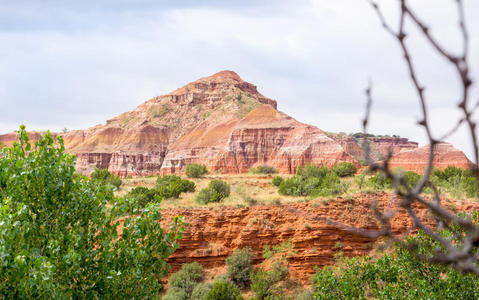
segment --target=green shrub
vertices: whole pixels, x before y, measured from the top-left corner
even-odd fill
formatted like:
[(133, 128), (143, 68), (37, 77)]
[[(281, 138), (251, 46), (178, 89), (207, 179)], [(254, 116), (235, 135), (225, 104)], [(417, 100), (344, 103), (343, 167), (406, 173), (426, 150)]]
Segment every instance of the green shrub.
[[(204, 277), (203, 270), (202, 266), (196, 262), (192, 263), (182, 265), (181, 270), (175, 273), (170, 277), (169, 282), (169, 287), (165, 297), (170, 297), (166, 299), (189, 300), (193, 292), (198, 283), (202, 281)], [(173, 294), (177, 297), (183, 296), (181, 298), (173, 298)]]
[[(321, 268), (313, 277), (313, 293), (314, 299), (479, 299), (479, 278), (472, 274), (463, 274), (451, 268), (418, 260), (406, 249), (396, 246), (393, 253), (388, 253), (375, 260), (368, 257), (343, 258), (334, 266)], [(428, 257), (440, 246), (438, 242), (433, 240), (420, 230), (416, 236), (407, 238), (406, 242), (412, 242), (419, 247), (421, 253)], [(447, 230), (440, 233), (445, 237), (452, 235)], [(453, 230), (465, 232), (458, 227)], [(477, 211), (473, 218), (477, 221)], [(476, 245), (473, 251), (477, 251)]]
[(227, 275), (230, 280), (234, 283), (241, 288), (245, 288), (249, 286), (250, 282), (250, 273), (252, 269), (251, 265), (253, 258), (253, 253), (251, 248), (235, 249), (233, 254), (226, 258), (225, 262), (227, 266)]
[(293, 251), (294, 246), (293, 245), (292, 239), (289, 239), (289, 240), (281, 242), (280, 244), (272, 245), (274, 246), (266, 245), (264, 246), (262, 255), (264, 259), (271, 259), (275, 254), (282, 253), (288, 253), (288, 256), (292, 254), (293, 256), (298, 253), (294, 250)]
[(186, 293), (184, 290), (176, 288), (169, 288), (168, 290), (162, 298), (162, 300), (189, 300), (190, 298)]
[(205, 165), (199, 164), (191, 164), (186, 167), (186, 175), (191, 178), (199, 178), (208, 173)]
[(314, 177), (319, 178), (323, 177), (329, 172), (328, 168), (324, 166), (320, 167), (316, 165), (308, 164), (304, 166), (299, 166), (296, 171), (296, 175), (304, 179), (305, 178), (310, 178)]
[(215, 282), (212, 288), (209, 292), (206, 298), (208, 300), (242, 300), (243, 298), (238, 288), (232, 283), (225, 281), (220, 280)]
[(273, 174), (277, 173), (277, 171), (274, 167), (266, 165), (258, 165), (260, 166), (250, 168), (249, 172), (255, 174)]
[(165, 199), (170, 198), (178, 198), (181, 193), (188, 192), (195, 192), (195, 183), (191, 181), (184, 179), (176, 175), (164, 175), (157, 178), (156, 186), (155, 188), (156, 194)]
[(209, 183), (208, 187), (201, 190), (197, 195), (196, 200), (198, 203), (205, 204), (212, 202), (219, 202), (230, 195), (230, 187), (225, 181), (219, 180), (214, 180)]
[(479, 187), (477, 181), (479, 180), (468, 170), (467, 170), (453, 166), (449, 166), (442, 170), (435, 170), (432, 172), (431, 181), (442, 189), (453, 194), (454, 196), (459, 197), (465, 195), (468, 197), (479, 197)]
[(214, 201), (212, 201), (214, 195), (214, 191), (211, 189), (207, 187), (207, 188), (202, 189), (197, 195), (195, 199), (199, 204), (207, 204)]
[(137, 203), (140, 208), (144, 208), (147, 204), (155, 200), (155, 196), (157, 196), (157, 193), (155, 189), (149, 189), (145, 187), (140, 186), (133, 188), (126, 196), (124, 196), (132, 199), (137, 202)]
[[(0, 155), (0, 296), (6, 299), (43, 299), (47, 298), (70, 299), (116, 299), (129, 297), (139, 299), (150, 298), (156, 295), (161, 288), (160, 279), (167, 274), (166, 258), (178, 247), (176, 241), (181, 235), (181, 222), (176, 217), (168, 234), (164, 232), (160, 223), (161, 217), (159, 204), (149, 204), (146, 210), (129, 215), (124, 204), (120, 202), (107, 203), (113, 199), (107, 187), (85, 177), (77, 175), (75, 171), (75, 157), (64, 152), (63, 138), (54, 139), (49, 132), (39, 137), (34, 147), (30, 145), (25, 127), (21, 126), (18, 133), (19, 141), (9, 148), (2, 148)], [(118, 235), (119, 218), (123, 219), (122, 236)]]
[(294, 176), (289, 178), (280, 183), (278, 191), (280, 194), (285, 195), (304, 196), (308, 194), (305, 189), (304, 186), (303, 180), (299, 177), (298, 176)]
[(339, 177), (346, 177), (355, 175), (357, 171), (357, 167), (353, 164), (348, 162), (342, 162), (332, 167), (331, 170), (335, 172)]
[(273, 263), (272, 270), (266, 271), (262, 269), (258, 269), (251, 272), (250, 276), (251, 284), (251, 291), (253, 291), (255, 295), (254, 299), (277, 299), (283, 292), (282, 288), (280, 287), (279, 282), (284, 279), (288, 272), (287, 267), (286, 267), (277, 261)]
[(287, 179), (280, 183), (278, 192), (283, 195), (304, 196), (333, 196), (341, 194), (345, 192), (348, 187), (344, 184), (343, 184), (338, 176), (335, 172), (325, 167), (321, 167), (310, 165), (306, 165), (306, 166), (298, 168), (296, 175)]
[(158, 118), (163, 116), (168, 113), (172, 111), (173, 109), (170, 104), (166, 103), (163, 103), (160, 108), (161, 109), (152, 111), (152, 117), (154, 118)]
[(93, 179), (97, 180), (103, 184), (110, 184), (118, 188), (122, 185), (122, 181), (118, 175), (114, 175), (106, 169), (97, 169), (89, 176)]
[(274, 176), (272, 180), (272, 184), (277, 187), (281, 186), (279, 185), (285, 180), (280, 176)]
[(206, 300), (209, 292), (211, 291), (212, 287), (213, 286), (209, 283), (199, 283), (199, 284), (195, 286), (191, 295), (191, 300)]
[(211, 188), (215, 193), (213, 202), (218, 202), (223, 199), (229, 196), (230, 194), (230, 187), (225, 181), (219, 180), (214, 180), (209, 183), (209, 188)]
[(407, 185), (409, 188), (413, 188), (419, 181), (421, 177), (422, 176), (412, 171), (408, 171), (403, 174), (404, 180), (405, 180)]
[(389, 189), (393, 187), (393, 183), (391, 179), (386, 177), (385, 175), (380, 172), (378, 172), (369, 178), (364, 182), (364, 186), (377, 190), (380, 190)]
[(433, 170), (432, 175), (433, 176), (442, 181), (447, 181), (454, 177), (461, 177), (468, 176), (470, 172), (462, 168), (460, 168), (453, 166), (449, 166), (444, 169), (437, 169)]

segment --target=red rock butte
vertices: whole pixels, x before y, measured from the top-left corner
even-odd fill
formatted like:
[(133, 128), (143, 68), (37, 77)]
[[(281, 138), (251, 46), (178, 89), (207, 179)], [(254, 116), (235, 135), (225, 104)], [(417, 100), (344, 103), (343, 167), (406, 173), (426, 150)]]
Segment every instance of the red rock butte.
[[(304, 124), (277, 110), (277, 102), (260, 94), (256, 86), (243, 80), (234, 71), (222, 71), (213, 75), (201, 78), (165, 95), (152, 98), (131, 111), (122, 114), (99, 125), (83, 130), (76, 130), (64, 134), (66, 150), (77, 155), (77, 168), (80, 173), (89, 174), (97, 168), (104, 168), (121, 175), (148, 175), (162, 173), (182, 173), (187, 165), (193, 163), (204, 163), (210, 171), (220, 171), (224, 173), (236, 173), (247, 172), (250, 167), (262, 164), (271, 165), (283, 173), (294, 173), (297, 167), (309, 163), (329, 166), (342, 162), (350, 162), (359, 166), (359, 161), (364, 160), (364, 152), (361, 148), (361, 140), (345, 135), (327, 133), (312, 125)], [(394, 166), (419, 172), (423, 170), (426, 160), (423, 148), (418, 148), (418, 144), (404, 138), (390, 137), (369, 138), (373, 157), (378, 160), (383, 159), (392, 150)], [(450, 165), (469, 167), (471, 163), (460, 150), (442, 144), (436, 147), (438, 155), (434, 161), (438, 168)], [(15, 133), (0, 135), (0, 142), (9, 145), (17, 138)], [(34, 133), (32, 140), (38, 139), (38, 133)]]

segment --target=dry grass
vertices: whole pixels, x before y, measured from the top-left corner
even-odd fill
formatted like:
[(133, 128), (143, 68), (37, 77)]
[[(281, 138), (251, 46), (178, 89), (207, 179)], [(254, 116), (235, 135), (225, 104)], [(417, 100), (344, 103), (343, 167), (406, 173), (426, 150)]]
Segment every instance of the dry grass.
[[(223, 180), (230, 184), (231, 190), (231, 195), (219, 203), (210, 203), (205, 207), (211, 207), (234, 206), (238, 207), (255, 205), (256, 204), (273, 205), (296, 202), (305, 198), (279, 195), (277, 187), (271, 184), (272, 177), (263, 175), (247, 174), (211, 174), (198, 179), (187, 178), (196, 183), (196, 191), (193, 193), (182, 193), (179, 199), (166, 199), (161, 204), (162, 208), (184, 207), (188, 208), (201, 207), (206, 206), (196, 203), (195, 198), (199, 191), (207, 186), (211, 180), (218, 179)], [(123, 179), (123, 184), (120, 190), (116, 191), (116, 196), (122, 196), (126, 194), (133, 188), (139, 186), (143, 186), (151, 188), (155, 185), (157, 176), (152, 177), (139, 177)]]
[[(323, 197), (316, 198), (308, 197), (300, 197), (280, 195), (278, 192), (278, 188), (272, 185), (272, 176), (244, 173), (246, 174), (210, 174), (198, 179), (187, 178), (196, 183), (196, 191), (192, 193), (182, 193), (179, 199), (166, 199), (161, 203), (161, 207), (166, 208), (191, 208), (204, 207), (219, 208), (225, 206), (243, 207), (255, 205), (276, 205), (296, 202), (311, 201), (314, 207), (326, 205), (337, 198), (337, 196)], [(210, 203), (206, 205), (199, 204), (194, 200), (200, 190), (208, 186), (209, 182), (215, 179), (225, 180), (231, 186), (231, 195), (219, 203)], [(154, 187), (157, 176), (151, 176), (149, 177), (139, 177), (123, 179), (123, 184), (120, 190), (116, 191), (116, 196), (122, 196), (126, 194), (133, 188), (139, 186), (144, 186), (150, 188)], [(378, 192), (370, 188), (364, 187), (359, 189), (358, 181), (355, 176), (348, 178), (343, 178), (342, 182), (347, 184), (348, 188), (346, 192), (339, 196), (344, 199), (352, 199), (360, 193), (369, 192)], [(466, 202), (474, 202), (478, 199), (466, 199), (448, 194), (444, 193), (445, 198), (450, 200), (455, 199), (458, 204)], [(383, 191), (392, 193), (393, 189), (387, 189)], [(284, 177), (289, 177), (292, 175), (281, 175)]]

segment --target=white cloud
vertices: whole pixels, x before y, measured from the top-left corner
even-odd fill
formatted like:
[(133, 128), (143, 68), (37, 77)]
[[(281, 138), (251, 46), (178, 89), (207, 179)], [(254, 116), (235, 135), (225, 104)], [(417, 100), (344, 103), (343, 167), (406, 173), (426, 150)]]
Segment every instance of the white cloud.
[[(371, 129), (378, 133), (399, 134), (421, 142), (425, 141), (424, 135), (414, 123), (419, 115), (417, 100), (413, 91), (397, 44), (381, 27), (376, 16), (366, 1), (348, 0), (251, 1), (229, 7), (220, 1), (202, 5), (195, 1), (179, 5), (173, 2), (159, 4), (155, 1), (143, 1), (133, 6), (123, 2), (105, 2), (101, 6), (88, 1), (56, 5), (51, 2), (18, 2), (0, 5), (0, 88), (0, 132), (16, 129), (18, 124), (29, 121), (32, 129), (82, 128), (94, 125), (125, 111), (130, 110), (151, 97), (169, 92), (188, 82), (224, 69), (234, 69), (245, 79), (255, 84), (264, 95), (278, 100), (280, 109), (301, 121), (311, 123), (329, 131), (358, 131), (365, 101), (363, 93), (369, 78), (373, 79), (375, 103)], [(450, 125), (457, 100), (457, 81), (448, 65), (439, 59), (416, 31), (408, 38), (433, 111), (438, 117), (433, 118), (434, 124), (442, 131)], [(418, 13), (425, 18), (438, 38), (454, 50), (460, 49), (453, 0), (425, 0), (415, 3)], [(479, 3), (471, 0), (466, 3), (471, 39), (471, 62), (476, 80), (479, 61)], [(387, 17), (395, 23), (396, 1), (382, 0), (381, 4)], [(462, 133), (450, 139), (460, 148), (470, 153), (467, 135)], [(476, 86), (474, 96), (479, 94)]]

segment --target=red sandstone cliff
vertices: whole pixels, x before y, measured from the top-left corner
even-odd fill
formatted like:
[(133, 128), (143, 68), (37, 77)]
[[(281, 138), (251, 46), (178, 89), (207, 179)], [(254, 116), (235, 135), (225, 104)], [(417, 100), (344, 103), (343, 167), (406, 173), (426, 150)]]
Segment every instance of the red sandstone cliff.
[(358, 138), (356, 139), (350, 136), (343, 134), (333, 134), (329, 133), (328, 135), (341, 144), (345, 151), (359, 161), (365, 161), (366, 159), (364, 150), (362, 148), (365, 142), (369, 143), (370, 151), (370, 155), (373, 160), (377, 161), (385, 159), (390, 152), (393, 155), (405, 151), (414, 150), (418, 148), (418, 142), (409, 141), (407, 138), (385, 136), (381, 136), (362, 138)]
[[(179, 248), (168, 260), (172, 267), (171, 272), (175, 272), (185, 263), (198, 262), (213, 274), (222, 273), (225, 259), (236, 248), (251, 247), (255, 254), (254, 263), (262, 262), (262, 248), (267, 245), (275, 245), (291, 239), (296, 254), (288, 259), (290, 275), (307, 285), (311, 275), (315, 273), (315, 265), (320, 267), (334, 263), (334, 255), (341, 250), (347, 256), (363, 255), (369, 252), (373, 240), (347, 232), (327, 223), (326, 219), (337, 221), (347, 225), (365, 229), (377, 229), (377, 224), (368, 206), (371, 200), (377, 200), (380, 207), (395, 207), (391, 202), (391, 194), (381, 193), (376, 195), (360, 194), (350, 199), (339, 198), (325, 203), (298, 203), (274, 206), (255, 206), (243, 208), (223, 207), (217, 210), (205, 208), (189, 209), (167, 209), (163, 211), (162, 223), (166, 228), (176, 214), (184, 216), (187, 225)], [(412, 224), (405, 211), (402, 210), (392, 218), (392, 231), (397, 234), (404, 232)], [(463, 205), (445, 201), (444, 205), (460, 210), (479, 209), (477, 203)], [(428, 212), (424, 207), (416, 207), (416, 213), (423, 220), (427, 220)]]
[[(252, 166), (259, 164), (270, 164), (283, 173), (294, 173), (297, 167), (306, 163), (330, 165), (346, 161), (360, 165), (356, 162), (364, 159), (364, 152), (358, 142), (349, 136), (325, 133), (316, 127), (299, 122), (276, 109), (277, 103), (259, 93), (255, 85), (244, 81), (233, 71), (222, 71), (211, 76), (202, 78), (186, 85), (169, 94), (153, 98), (134, 109), (109, 120), (103, 125), (99, 125), (83, 130), (77, 130), (64, 134), (66, 150), (77, 155), (77, 168), (81, 173), (88, 174), (97, 168), (106, 168), (115, 173), (122, 175), (149, 175), (157, 173), (183, 172), (186, 165), (194, 162), (205, 163), (212, 172), (218, 170), (229, 173), (245, 172)], [(404, 139), (379, 137), (381, 138), (368, 138), (373, 158), (380, 160), (391, 150), (393, 154), (417, 148), (417, 143)], [(440, 160), (442, 164), (468, 165), (459, 156), (465, 156), (454, 149), (453, 153), (442, 155)], [(420, 170), (425, 162), (423, 156), (419, 155), (413, 160), (403, 161), (400, 155), (397, 159), (400, 165), (417, 165)], [(9, 145), (16, 137), (15, 133), (0, 135), (0, 142)], [(37, 137), (39, 133), (33, 133), (32, 141)]]
[(301, 123), (268, 105), (262, 105), (241, 119), (234, 117), (219, 123), (205, 121), (174, 143), (165, 158), (162, 170), (167, 173), (183, 170), (189, 163), (198, 162), (206, 164), (210, 170), (221, 170), (228, 173), (236, 173), (247, 172), (250, 167), (257, 164), (268, 164), (285, 173), (294, 173), (297, 167), (306, 163), (330, 165), (345, 161), (356, 163), (354, 159), (344, 151), (341, 145), (325, 135), (322, 131), (315, 127)]
[(193, 162), (206, 163), (210, 170), (219, 170), (230, 173), (244, 172), (256, 164), (269, 164), (277, 168), (282, 172), (294, 172), (297, 166), (309, 162), (330, 165), (343, 161), (355, 162), (339, 143), (328, 137), (318, 128), (301, 123), (278, 111), (276, 101), (262, 96), (253, 84), (244, 81), (233, 71), (223, 71), (208, 77), (204, 77), (166, 95), (153, 98), (131, 111), (107, 121), (105, 125), (98, 125), (88, 129), (69, 132), (64, 135), (66, 149), (77, 155), (77, 169), (84, 174), (89, 174), (96, 168), (106, 168), (115, 173), (122, 175), (148, 175), (156, 173), (183, 172), (185, 166)]
[[(413, 171), (417, 173), (422, 173), (427, 165), (430, 145), (426, 145), (415, 150), (400, 152), (392, 157), (389, 163), (391, 168), (400, 168), (406, 170)], [(467, 158), (463, 152), (455, 148), (450, 143), (440, 142), (434, 148), (433, 164), (435, 168), (442, 169), (450, 165), (454, 165), (454, 166), (468, 169), (472, 166), (472, 162)]]

